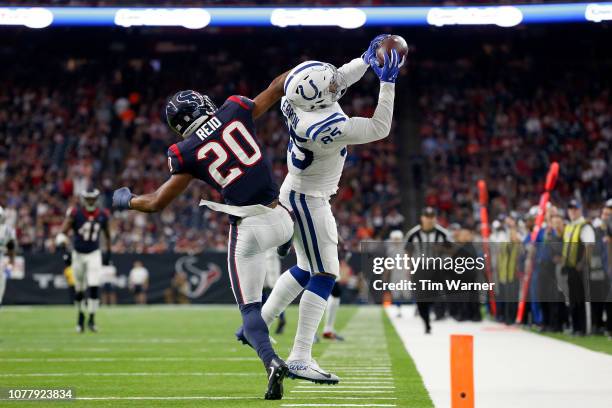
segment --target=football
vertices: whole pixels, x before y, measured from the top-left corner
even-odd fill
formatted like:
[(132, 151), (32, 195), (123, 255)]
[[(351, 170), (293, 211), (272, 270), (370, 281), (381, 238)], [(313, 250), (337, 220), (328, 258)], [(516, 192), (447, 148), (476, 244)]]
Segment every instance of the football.
[(382, 41), (376, 53), (377, 57), (378, 65), (382, 66), (384, 62), (384, 53), (390, 54), (391, 50), (394, 48), (403, 59), (408, 53), (408, 46), (406, 40), (402, 37), (398, 35), (391, 35)]

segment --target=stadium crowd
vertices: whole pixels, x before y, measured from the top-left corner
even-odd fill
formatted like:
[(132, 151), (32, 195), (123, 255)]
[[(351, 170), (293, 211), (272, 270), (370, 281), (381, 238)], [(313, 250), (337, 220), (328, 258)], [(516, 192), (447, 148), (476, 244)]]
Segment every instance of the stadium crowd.
[[(300, 61), (277, 58), (258, 59), (247, 54), (243, 60), (232, 59), (227, 51), (217, 50), (190, 62), (199, 68), (185, 81), (176, 77), (184, 61), (141, 59), (106, 61), (99, 58), (65, 58), (50, 55), (43, 69), (4, 66), (0, 94), (0, 181), (5, 187), (0, 193), (0, 201), (9, 208), (15, 221), (20, 245), (25, 251), (52, 251), (55, 238), (68, 207), (76, 203), (81, 192), (92, 184), (102, 191), (104, 206), (108, 207), (113, 188), (129, 184), (137, 194), (151, 191), (168, 177), (166, 149), (178, 139), (167, 128), (162, 115), (165, 98), (177, 89), (192, 86), (211, 95), (219, 105), (232, 94), (254, 96), (266, 87), (273, 77)], [(388, 230), (402, 227), (403, 218), (397, 209), (400, 203), (394, 140), (394, 136), (370, 146), (350, 148), (341, 188), (333, 203), (342, 239), (348, 247), (356, 247), (360, 239), (384, 236)], [(188, 252), (226, 249), (227, 227), (225, 216), (197, 206), (200, 198), (220, 200), (218, 193), (194, 181), (189, 190), (160, 215), (146, 215), (134, 212), (115, 212), (112, 223), (114, 252), (158, 253), (167, 251)], [(274, 109), (258, 122), (259, 136), (263, 140), (280, 186), (286, 171), (287, 132), (280, 112)], [(348, 115), (371, 115), (375, 106), (378, 83), (369, 74), (341, 101)], [(280, 49), (271, 47), (263, 51), (267, 56), (281, 55)], [(342, 58), (335, 55), (338, 63), (359, 55)]]
[(526, 214), (531, 206), (537, 203), (550, 162), (559, 161), (561, 174), (552, 199), (561, 204), (574, 198), (585, 204), (587, 215), (596, 215), (601, 205), (612, 193), (612, 95), (609, 90), (612, 79), (606, 69), (584, 65), (563, 73), (553, 73), (529, 59), (493, 63), (494, 55), (484, 63), (465, 60), (451, 63), (430, 65), (426, 63), (414, 70), (422, 87), (419, 91), (419, 107), (423, 116), (419, 131), (429, 179), (425, 196), (426, 204), (437, 208), (444, 223), (474, 224), (478, 217), (476, 184), (478, 179), (485, 179), (490, 193), (490, 212), (495, 217), (512, 213)]

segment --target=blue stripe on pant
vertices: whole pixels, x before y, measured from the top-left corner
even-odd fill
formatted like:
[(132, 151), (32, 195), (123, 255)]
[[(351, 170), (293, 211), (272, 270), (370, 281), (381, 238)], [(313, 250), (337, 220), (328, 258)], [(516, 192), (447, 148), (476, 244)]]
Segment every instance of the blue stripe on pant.
[(295, 198), (296, 192), (291, 190), (289, 197), (290, 202), (291, 206), (299, 227), (303, 245), (310, 265), (311, 273), (315, 273), (314, 272), (313, 264), (311, 258), (305, 231), (304, 225), (301, 214), (298, 210), (297, 205)]
[(315, 254), (316, 262), (318, 268), (318, 272), (325, 272), (322, 261), (319, 249), (315, 230), (313, 221), (309, 210), (306, 201), (306, 196), (303, 194), (301, 194), (300, 201), (305, 214), (307, 223), (309, 228), (311, 237), (313, 250)]
[(228, 268), (230, 275), (231, 285), (237, 302), (240, 306), (244, 303), (244, 299), (242, 295), (242, 291), (240, 285), (236, 263), (236, 249), (238, 234), (238, 229), (236, 225), (230, 225), (230, 241), (228, 257)]

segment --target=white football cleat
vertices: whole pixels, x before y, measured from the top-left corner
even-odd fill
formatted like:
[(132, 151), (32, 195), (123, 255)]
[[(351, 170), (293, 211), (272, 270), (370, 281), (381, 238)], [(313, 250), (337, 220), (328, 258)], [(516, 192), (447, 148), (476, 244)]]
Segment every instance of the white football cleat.
[(288, 377), (294, 379), (301, 379), (313, 382), (319, 384), (338, 384), (340, 380), (338, 376), (334, 374), (326, 372), (326, 371), (320, 368), (316, 361), (313, 359), (309, 361), (305, 360), (290, 360), (286, 362), (289, 369)]

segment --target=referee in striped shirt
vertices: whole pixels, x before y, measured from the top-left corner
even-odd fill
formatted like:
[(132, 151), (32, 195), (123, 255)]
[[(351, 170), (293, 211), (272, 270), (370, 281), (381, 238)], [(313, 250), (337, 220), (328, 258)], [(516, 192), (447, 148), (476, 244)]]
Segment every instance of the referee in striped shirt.
[[(436, 212), (433, 207), (427, 206), (422, 210), (420, 218), (420, 224), (408, 231), (406, 235), (406, 249), (408, 254), (412, 253), (416, 256), (423, 254), (427, 257), (432, 256), (440, 256), (439, 251), (441, 245), (428, 245), (426, 243), (447, 244), (453, 241), (448, 231), (437, 224), (436, 216)], [(432, 304), (431, 300), (417, 292), (417, 306), (419, 314), (424, 321), (426, 334), (431, 333), (430, 316), (430, 311)], [(434, 304), (434, 308), (436, 315), (436, 319), (440, 319), (444, 318), (446, 308), (444, 303), (439, 301)], [(435, 281), (440, 280), (442, 271), (435, 271), (431, 279)], [(435, 295), (440, 299), (441, 294)]]

